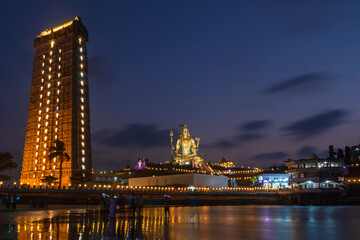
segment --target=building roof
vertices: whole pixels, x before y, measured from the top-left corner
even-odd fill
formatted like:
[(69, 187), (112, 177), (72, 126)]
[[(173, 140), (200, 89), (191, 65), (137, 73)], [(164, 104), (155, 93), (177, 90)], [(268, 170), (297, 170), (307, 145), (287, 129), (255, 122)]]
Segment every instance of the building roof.
[(316, 155), (316, 154), (312, 152), (307, 159), (311, 160), (315, 160), (320, 158)]

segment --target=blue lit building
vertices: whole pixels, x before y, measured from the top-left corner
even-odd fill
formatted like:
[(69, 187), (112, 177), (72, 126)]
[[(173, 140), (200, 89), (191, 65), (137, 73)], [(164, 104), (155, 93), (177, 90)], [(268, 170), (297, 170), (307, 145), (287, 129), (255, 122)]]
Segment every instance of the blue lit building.
[(258, 183), (261, 187), (268, 188), (288, 188), (289, 186), (289, 179), (291, 175), (292, 174), (282, 173), (264, 173), (266, 174), (261, 174), (257, 175)]

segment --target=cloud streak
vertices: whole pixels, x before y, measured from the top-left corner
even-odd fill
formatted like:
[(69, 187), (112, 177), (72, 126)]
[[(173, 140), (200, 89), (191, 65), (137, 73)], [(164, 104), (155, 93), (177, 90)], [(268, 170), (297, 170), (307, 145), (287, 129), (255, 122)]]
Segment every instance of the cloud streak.
[(254, 140), (263, 138), (264, 136), (260, 134), (256, 133), (245, 133), (247, 134), (242, 134), (236, 137), (236, 139), (240, 142), (246, 142)]
[(327, 73), (321, 72), (312, 72), (305, 74), (301, 75), (287, 79), (268, 87), (261, 91), (261, 94), (274, 94), (289, 91), (301, 90), (304, 88), (312, 87), (311, 88), (315, 87), (316, 84), (320, 84), (326, 81), (327, 80), (334, 78)]
[(276, 152), (264, 153), (258, 154), (252, 157), (251, 160), (255, 160), (259, 161), (264, 160), (262, 161), (277, 160), (284, 160), (284, 162), (287, 155), (287, 153), (282, 151), (278, 151)]
[(320, 134), (332, 128), (342, 124), (345, 120), (345, 117), (349, 116), (349, 111), (341, 109), (334, 110), (330, 110), (326, 112), (318, 114), (295, 122), (290, 124), (282, 129), (284, 131), (288, 134), (295, 137), (300, 138), (305, 138)]
[(264, 129), (271, 125), (271, 122), (267, 120), (253, 120), (245, 123), (240, 126), (239, 129), (245, 131), (256, 131)]
[(147, 148), (159, 146), (168, 146), (169, 136), (168, 138), (169, 130), (160, 130), (157, 124), (132, 123), (127, 125), (121, 130), (109, 129), (104, 129), (94, 134), (94, 140), (105, 145), (122, 148), (131, 147), (136, 147)]

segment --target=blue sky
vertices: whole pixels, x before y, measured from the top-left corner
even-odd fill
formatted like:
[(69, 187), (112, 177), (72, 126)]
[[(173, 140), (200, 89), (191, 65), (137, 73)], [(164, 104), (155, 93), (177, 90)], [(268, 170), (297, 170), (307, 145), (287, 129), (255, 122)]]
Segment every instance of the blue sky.
[(223, 156), (239, 165), (266, 166), (276, 163), (280, 164), (288, 158), (304, 158), (313, 151), (324, 158), (328, 145), (333, 144), (336, 148), (359, 143), (359, 116), (358, 100), (360, 69), (360, 29), (359, 2), (355, 1), (138, 1), (11, 1), (1, 1), (0, 6), (1, 33), (0, 56), (0, 151), (10, 151), (20, 163), (24, 144), (34, 49), (32, 44), (35, 36), (45, 29), (49, 29), (80, 16), (89, 32), (89, 41), (88, 45), (93, 163), (95, 170), (108, 170), (134, 164), (140, 155), (159, 163), (170, 159), (170, 151), (168, 143), (170, 129), (179, 129), (178, 124), (188, 123), (192, 136), (201, 137), (199, 153), (207, 160), (218, 162)]

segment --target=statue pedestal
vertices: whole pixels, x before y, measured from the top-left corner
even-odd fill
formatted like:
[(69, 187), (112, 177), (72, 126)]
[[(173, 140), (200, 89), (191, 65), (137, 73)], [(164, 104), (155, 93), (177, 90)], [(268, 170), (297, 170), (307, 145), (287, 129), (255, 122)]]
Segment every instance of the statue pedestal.
[(183, 157), (185, 158), (177, 157), (172, 157), (172, 162), (180, 165), (193, 165), (193, 167), (195, 163), (200, 163), (205, 161), (200, 157), (195, 157), (197, 158), (191, 157), (187, 157), (189, 158)]

